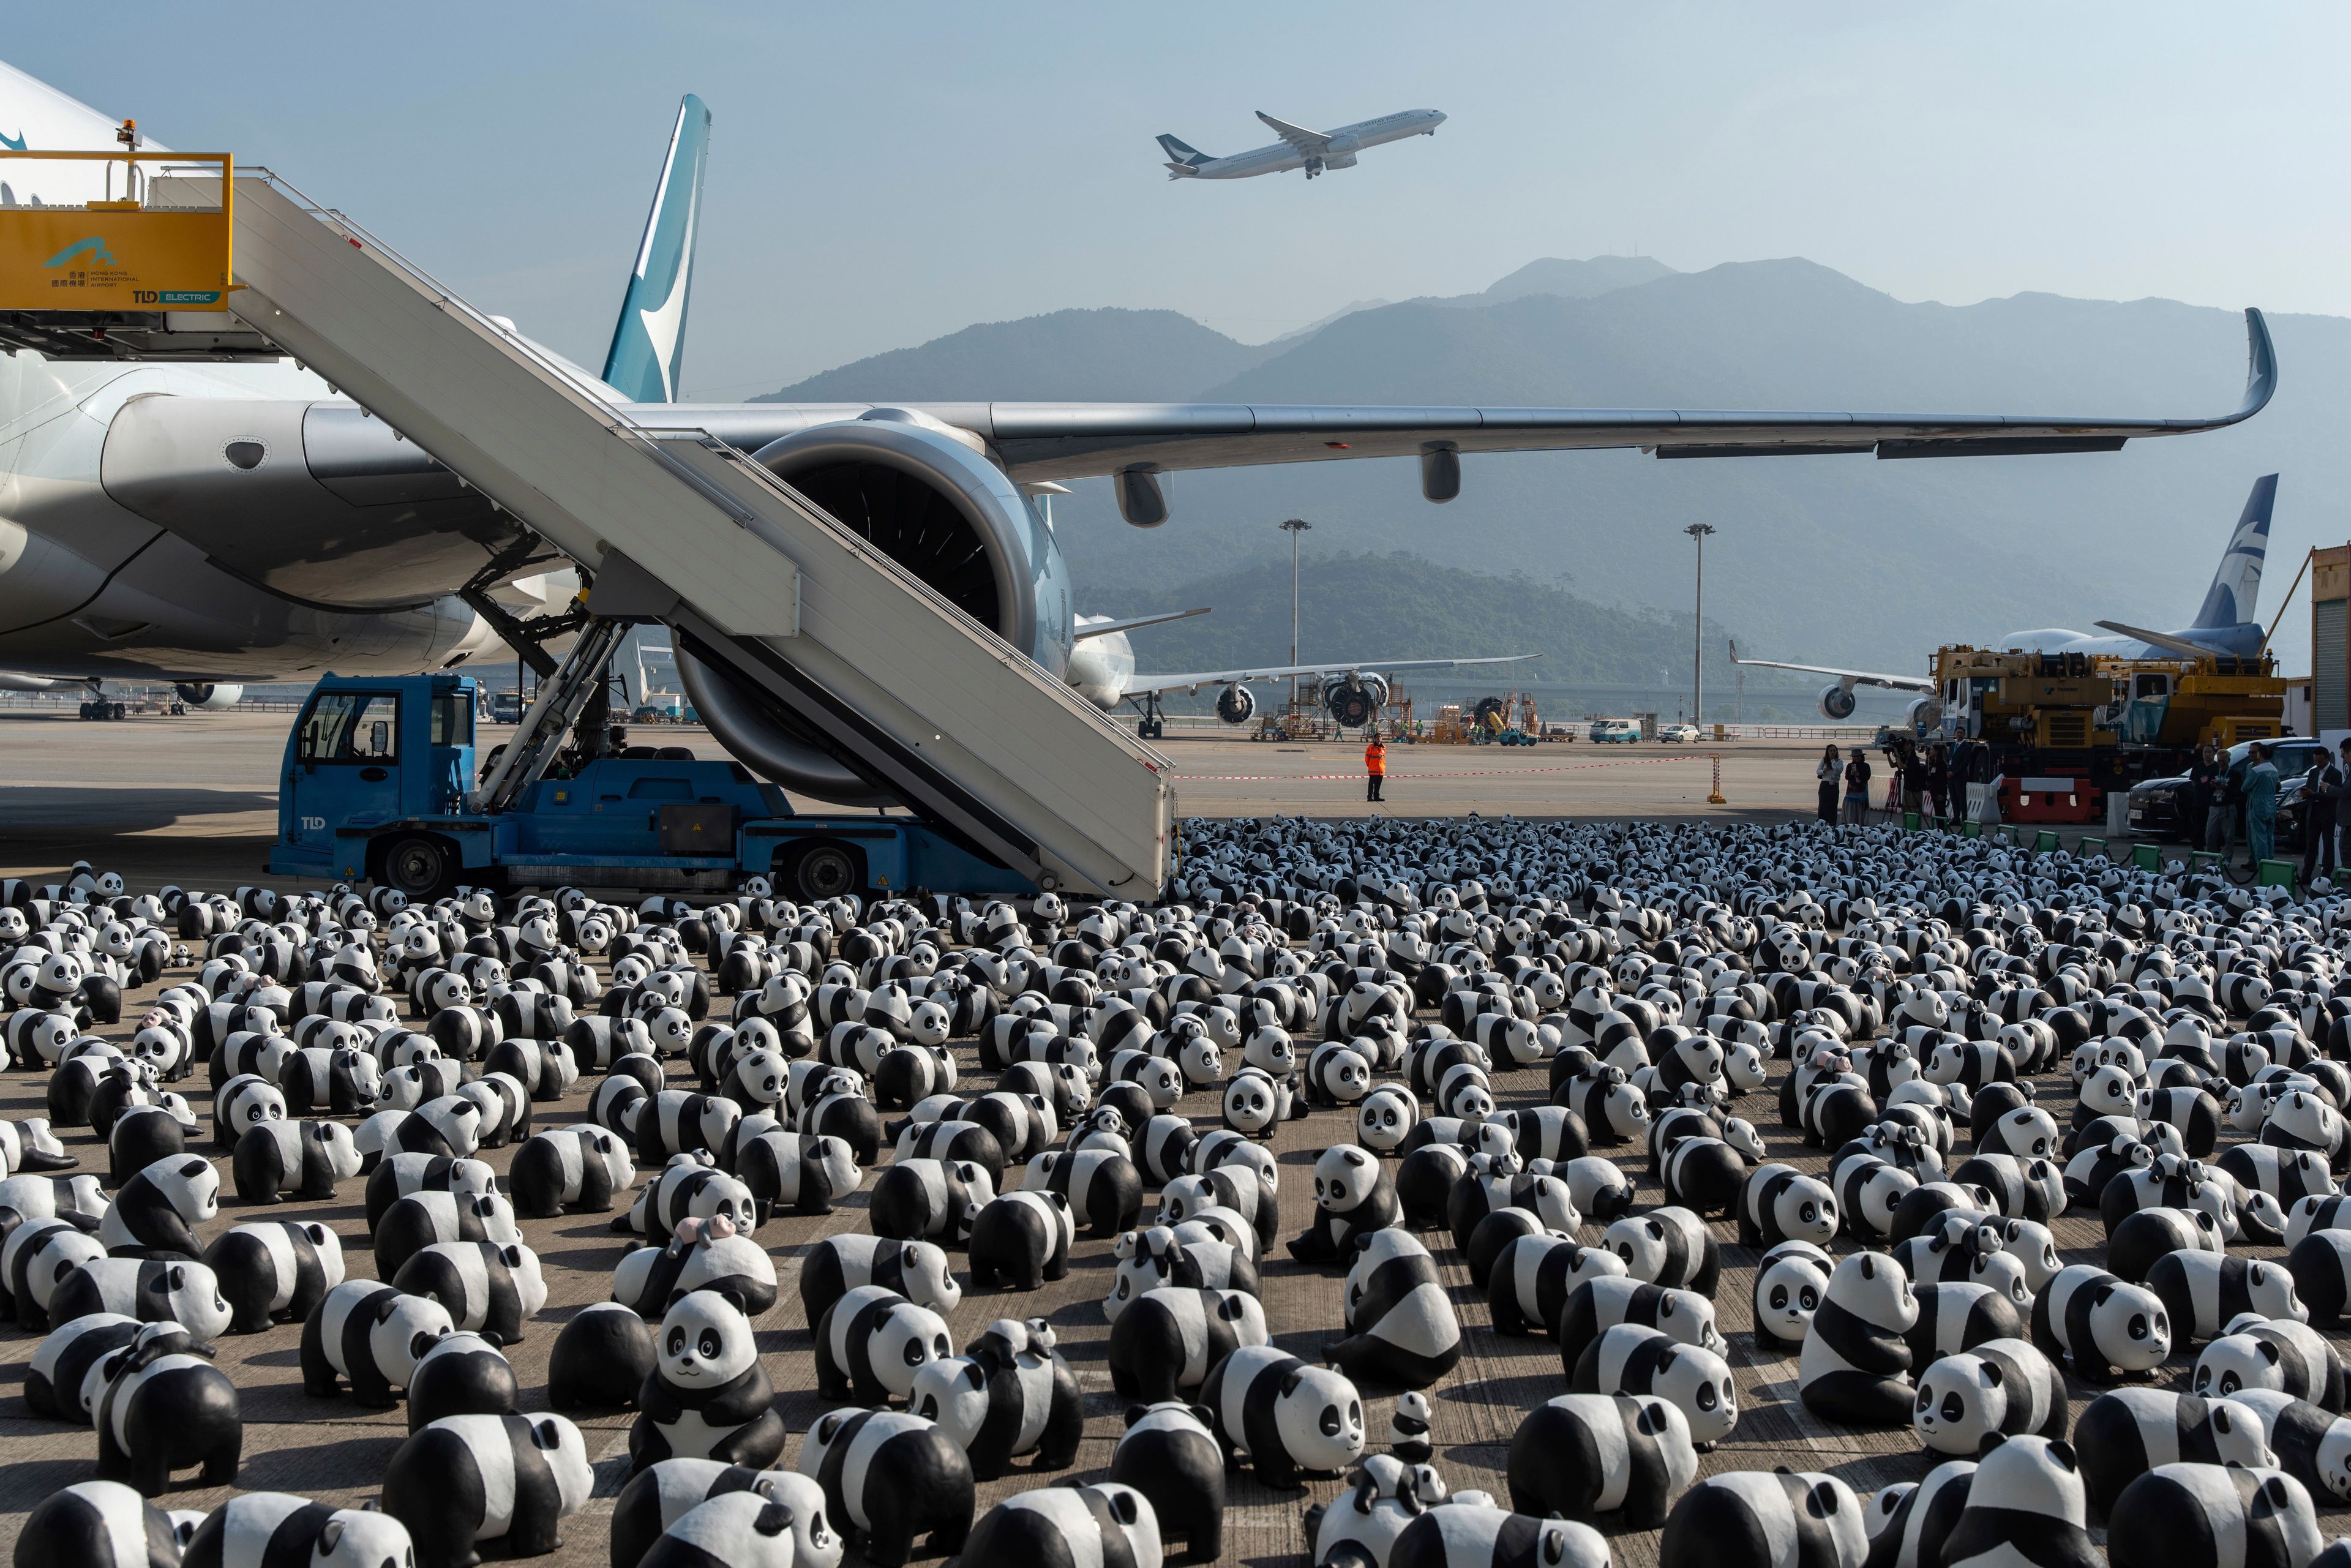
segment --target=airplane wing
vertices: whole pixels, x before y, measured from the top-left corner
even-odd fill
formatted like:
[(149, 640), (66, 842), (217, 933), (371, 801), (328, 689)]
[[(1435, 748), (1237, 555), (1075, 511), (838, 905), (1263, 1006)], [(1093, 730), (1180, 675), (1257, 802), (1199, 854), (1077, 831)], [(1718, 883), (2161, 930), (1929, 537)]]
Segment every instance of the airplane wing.
[(1209, 606), (1184, 611), (1161, 612), (1122, 620), (1110, 620), (1090, 622), (1080, 622), (1075, 627), (1072, 635), (1073, 641), (1081, 641), (1210, 613)]
[(2099, 621), (2095, 623), (2104, 630), (2137, 639), (2170, 653), (2191, 659), (2231, 656), (2225, 650), (2198, 643), (2191, 639), (2174, 634), (2152, 631), (2113, 621)]
[(1322, 158), (1327, 153), (1331, 139), (1327, 134), (1311, 131), (1282, 120), (1259, 110), (1256, 116), (1301, 156), (1310, 159)]
[(1771, 668), (1822, 675), (1859, 685), (1867, 685), (1933, 695), (1937, 685), (1929, 678), (1851, 671), (1827, 667), (1743, 658), (1737, 653), (1735, 641), (1729, 644), (1731, 664), (1752, 667)]
[(1127, 682), (1123, 694), (1131, 695), (1299, 677), (1337, 675), (1369, 670), (1384, 674), (1398, 670), (1512, 664), (1536, 658), (1539, 653), (1511, 656), (1379, 662), (1363, 661), (1163, 675), (1139, 675)]
[[(2129, 440), (2210, 431), (2248, 420), (2264, 407), (2275, 390), (2278, 368), (2262, 313), (2247, 309), (2249, 372), (2241, 403), (2225, 415), (2181, 418), (1671, 410), (1151, 403), (927, 402), (908, 405), (988, 441), (1016, 483), (1324, 460), (1512, 451), (1637, 447), (1666, 458), (1875, 453), (1881, 459), (2114, 451)], [(817, 423), (858, 417), (876, 404), (639, 404), (626, 405), (629, 417), (650, 429), (700, 429), (747, 451)]]

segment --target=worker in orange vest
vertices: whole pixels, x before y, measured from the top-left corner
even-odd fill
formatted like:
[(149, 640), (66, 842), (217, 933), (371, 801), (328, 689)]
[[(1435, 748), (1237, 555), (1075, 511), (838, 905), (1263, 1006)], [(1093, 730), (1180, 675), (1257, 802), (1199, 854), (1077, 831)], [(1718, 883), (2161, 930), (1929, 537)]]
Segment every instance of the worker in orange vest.
[(1382, 789), (1385, 769), (1385, 746), (1375, 730), (1370, 737), (1364, 756), (1368, 778), (1367, 800), (1376, 802), (1382, 800)]

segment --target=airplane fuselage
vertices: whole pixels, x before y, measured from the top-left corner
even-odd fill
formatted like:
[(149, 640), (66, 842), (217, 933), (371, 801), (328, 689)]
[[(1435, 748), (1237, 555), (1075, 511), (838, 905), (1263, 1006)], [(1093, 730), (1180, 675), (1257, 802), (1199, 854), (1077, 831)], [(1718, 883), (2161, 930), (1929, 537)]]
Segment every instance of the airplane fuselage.
[[(1988, 645), (1998, 650), (2016, 650), (2043, 653), (2071, 653), (2136, 660), (2177, 658), (2178, 653), (2130, 636), (2085, 632), (2063, 628), (2045, 628), (2013, 632)], [(2199, 644), (2225, 655), (2250, 657), (2259, 652), (2266, 631), (2259, 622), (2241, 622), (2231, 626), (2197, 628), (2170, 632), (2173, 637)]]
[(1320, 158), (1310, 158), (1287, 142), (1279, 142), (1240, 153), (1188, 165), (1170, 163), (1170, 172), (1182, 178), (1237, 179), (1302, 169), (1311, 172), (1353, 166), (1361, 151), (1418, 135), (1432, 135), (1447, 116), (1435, 110), (1413, 110), (1344, 126), (1332, 132), (1329, 151)]

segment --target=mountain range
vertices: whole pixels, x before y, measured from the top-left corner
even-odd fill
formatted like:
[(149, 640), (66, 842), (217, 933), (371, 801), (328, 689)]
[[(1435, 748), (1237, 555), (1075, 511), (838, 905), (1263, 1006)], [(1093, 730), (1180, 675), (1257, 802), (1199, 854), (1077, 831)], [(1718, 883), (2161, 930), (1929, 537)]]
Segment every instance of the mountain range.
[[(1594, 638), (1628, 637), (1648, 610), (1684, 613), (1692, 591), (1688, 523), (1708, 522), (1709, 669), (1728, 628), (1750, 654), (1914, 672), (1939, 642), (1988, 642), (2014, 628), (2113, 620), (2174, 627), (2193, 611), (2252, 479), (2283, 473), (2262, 614), (2273, 614), (2307, 546), (2344, 537), (2335, 502), (2351, 460), (2332, 428), (2351, 391), (2351, 320), (2287, 314), (2270, 318), (2282, 369), (2278, 396), (2254, 421), (2214, 434), (2135, 443), (2121, 454), (1884, 462), (1854, 455), (1660, 462), (1628, 451), (1469, 456), (1458, 500), (1431, 507), (1409, 460), (1304, 465), (1166, 476), (1174, 518), (1151, 531), (1121, 523), (1105, 482), (1082, 482), (1055, 504), (1055, 524), (1093, 612), (1169, 606), (1202, 583), (1246, 584), (1287, 560), (1280, 518), (1308, 517), (1304, 570), (1374, 571), (1409, 580), (1409, 557), (1492, 580), (1517, 575), (1580, 601)], [(782, 401), (1117, 400), (2199, 414), (2233, 408), (2242, 388), (2243, 329), (2238, 312), (2158, 299), (2119, 303), (2031, 293), (1960, 307), (1905, 302), (1803, 258), (1737, 263), (1681, 274), (1648, 258), (1538, 259), (1474, 296), (1352, 304), (1308, 329), (1260, 345), (1242, 344), (1170, 310), (1071, 310), (979, 327), (834, 369), (769, 395)], [(1212, 618), (1136, 634), (1143, 662), (1263, 644), (1266, 626), (1236, 598)], [(1436, 601), (1415, 612), (1472, 653), (1499, 651), (1489, 618)], [(2290, 671), (2307, 665), (2307, 611), (2281, 628), (2277, 643)], [(1690, 654), (1661, 647), (1684, 681)]]

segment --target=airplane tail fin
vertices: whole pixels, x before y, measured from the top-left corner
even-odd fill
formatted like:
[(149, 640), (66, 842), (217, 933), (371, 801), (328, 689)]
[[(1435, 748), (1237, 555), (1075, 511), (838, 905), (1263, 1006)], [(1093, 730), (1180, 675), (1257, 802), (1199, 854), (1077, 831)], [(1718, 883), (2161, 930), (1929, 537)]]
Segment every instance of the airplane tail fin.
[(1171, 170), (1178, 168), (1190, 171), (1211, 160), (1209, 156), (1199, 152), (1172, 135), (1161, 134), (1155, 139), (1165, 152)]
[(2254, 620), (2279, 476), (2271, 473), (2255, 480), (2241, 516), (2232, 531), (2214, 577), (2190, 630), (2217, 629)]
[(695, 232), (709, 142), (711, 116), (701, 99), (689, 93), (682, 101), (633, 270), (602, 372), (602, 380), (632, 402), (674, 402), (678, 392)]

